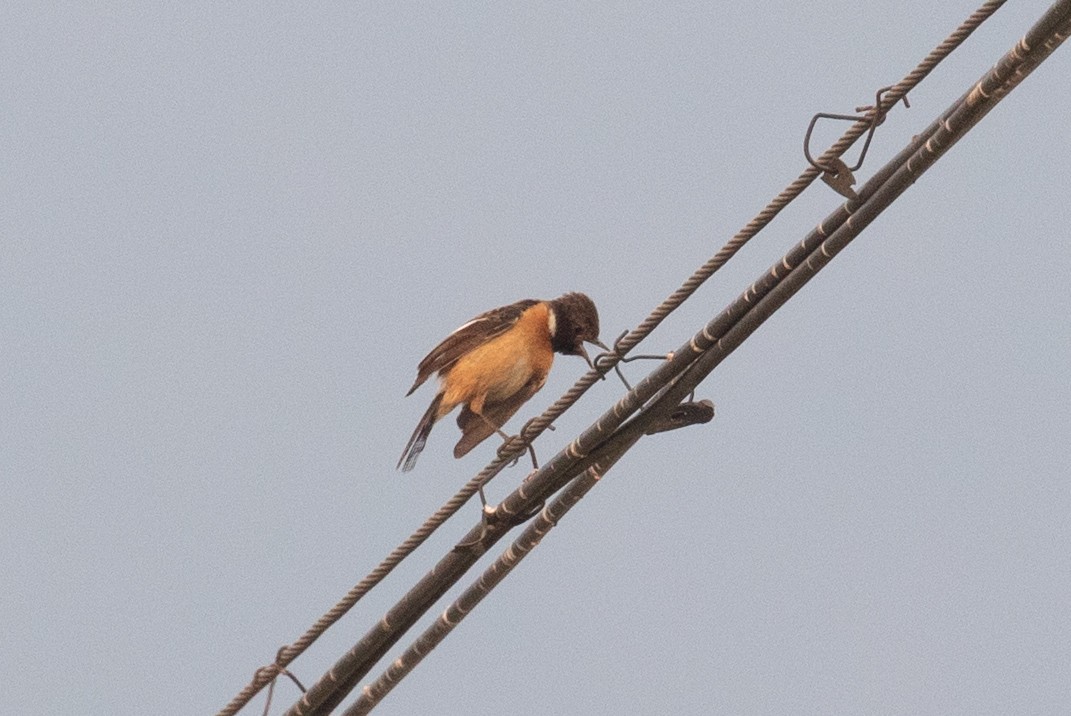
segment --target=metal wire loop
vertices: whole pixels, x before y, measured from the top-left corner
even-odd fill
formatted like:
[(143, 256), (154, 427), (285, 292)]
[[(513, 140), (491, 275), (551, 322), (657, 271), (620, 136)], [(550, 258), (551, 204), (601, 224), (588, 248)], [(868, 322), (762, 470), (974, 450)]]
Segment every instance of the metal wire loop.
[[(869, 122), (869, 127), (857, 161), (853, 166), (847, 167), (847, 171), (852, 172), (857, 171), (863, 164), (876, 128), (883, 123), (889, 109), (882, 109), (882, 96), (895, 86), (880, 87), (876, 92), (873, 106), (859, 106), (855, 110), (861, 114), (853, 115), (826, 113), (818, 113), (813, 116), (806, 131), (804, 141), (804, 155), (810, 165), (822, 172), (836, 175), (843, 169), (834, 165), (823, 164), (813, 157), (810, 151), (811, 138), (815, 127), (819, 120), (824, 119), (857, 122)], [(902, 98), (905, 107), (910, 107), (906, 94)]]

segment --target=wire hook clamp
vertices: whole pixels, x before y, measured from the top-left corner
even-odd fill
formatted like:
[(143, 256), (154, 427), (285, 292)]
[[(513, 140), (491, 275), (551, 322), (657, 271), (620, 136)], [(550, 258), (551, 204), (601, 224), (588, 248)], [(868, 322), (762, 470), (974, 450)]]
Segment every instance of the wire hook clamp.
[[(882, 109), (882, 96), (894, 87), (890, 86), (878, 89), (875, 95), (874, 104), (857, 107), (855, 111), (860, 114), (852, 115), (838, 114), (821, 112), (814, 115), (809, 123), (804, 139), (804, 155), (809, 164), (816, 169), (822, 172), (822, 179), (837, 192), (849, 199), (856, 199), (857, 195), (852, 186), (855, 182), (853, 172), (859, 169), (863, 164), (876, 128), (883, 122), (889, 109)], [(813, 157), (810, 151), (811, 138), (816, 125), (820, 119), (829, 119), (841, 121), (862, 122), (869, 122), (864, 143), (856, 163), (850, 167), (839, 157), (828, 163), (821, 163)], [(901, 99), (906, 107), (911, 107), (905, 94)]]

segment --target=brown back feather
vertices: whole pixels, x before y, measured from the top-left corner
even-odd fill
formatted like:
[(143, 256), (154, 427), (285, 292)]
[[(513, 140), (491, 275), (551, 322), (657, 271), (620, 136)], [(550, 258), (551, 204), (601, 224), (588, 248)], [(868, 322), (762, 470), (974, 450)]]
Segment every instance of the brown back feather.
[(420, 362), (416, 380), (406, 395), (411, 394), (433, 374), (445, 371), (466, 354), (491, 339), (503, 333), (515, 324), (525, 310), (539, 302), (533, 299), (525, 299), (509, 305), (490, 310), (472, 319), (449, 335)]

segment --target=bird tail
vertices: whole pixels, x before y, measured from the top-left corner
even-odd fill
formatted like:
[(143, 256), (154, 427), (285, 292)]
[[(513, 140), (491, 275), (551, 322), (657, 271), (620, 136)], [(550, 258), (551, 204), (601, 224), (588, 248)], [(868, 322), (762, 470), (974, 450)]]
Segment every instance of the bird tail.
[(419, 455), (422, 451), (433, 426), (438, 417), (438, 411), (444, 395), (441, 391), (434, 399), (416, 427), (405, 448), (397, 465), (404, 473), (413, 469)]

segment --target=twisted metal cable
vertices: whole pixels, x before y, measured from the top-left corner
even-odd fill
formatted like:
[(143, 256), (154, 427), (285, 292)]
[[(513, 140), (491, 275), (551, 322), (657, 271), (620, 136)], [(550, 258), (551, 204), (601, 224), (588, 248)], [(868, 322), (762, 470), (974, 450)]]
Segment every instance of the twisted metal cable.
[(540, 542), (567, 512), (597, 483), (608, 468), (609, 464), (590, 467), (556, 496), (526, 527), (513, 543), (484, 571), (482, 576), (466, 589), (400, 657), (394, 660), (386, 670), (376, 681), (362, 689), (361, 696), (343, 712), (343, 716), (361, 716), (368, 713), (444, 639), (479, 602), (513, 570)]
[[(593, 487), (644, 432), (644, 422), (658, 419), (658, 410), (671, 409), (768, 318), (839, 253), (1049, 55), (1071, 34), (1071, 0), (1061, 0), (1035, 24), (1023, 39), (958, 100), (869, 181), (848, 213), (839, 209), (797, 246), (693, 339), (701, 353), (688, 370), (652, 407), (613, 435), (592, 454), (586, 469), (561, 492), (499, 557), (451, 603), (423, 633), (369, 685), (365, 686), (357, 700), (344, 712), (344, 716), (357, 716), (368, 713), (408, 674), (484, 599), (586, 493)], [(779, 274), (782, 264), (788, 271)]]
[[(355, 682), (416, 619), (439, 596), (472, 564), (463, 564), (454, 555), (448, 555), (429, 572), (426, 577), (391, 609), (380, 624), (369, 632), (337, 662), (328, 679), (319, 683), (291, 709), (290, 714), (308, 716), (328, 713)], [(548, 497), (570, 479), (573, 463), (594, 449), (633, 412), (642, 406), (686, 369), (702, 349), (693, 343), (697, 340), (704, 345), (718, 333), (708, 328), (691, 344), (686, 344), (587, 430), (541, 469), (528, 476), (523, 486), (505, 499), (495, 510), (502, 515), (523, 515), (537, 501)], [(745, 293), (742, 301), (717, 320), (718, 325), (736, 320), (772, 287), (764, 282), (758, 282)], [(835, 219), (824, 222), (818, 233), (823, 237), (847, 219), (848, 213), (840, 210)], [(769, 274), (775, 282), (781, 279), (782, 267), (779, 263)], [(785, 268), (798, 263), (797, 254), (791, 252), (792, 263), (786, 263)], [(484, 536), (498, 539), (502, 533), (489, 531)], [(490, 546), (494, 541), (489, 539), (482, 546)]]
[[(280, 648), (274, 662), (258, 669), (251, 680), (216, 716), (233, 716), (410, 554), (476, 494), (478, 490), (522, 452), (593, 385), (646, 337), (811, 184), (821, 173), (816, 167), (809, 166), (785, 188), (715, 254), (703, 264), (637, 326), (615, 343), (613, 352), (604, 355), (597, 370), (589, 371), (540, 415), (526, 423), (520, 433), (503, 446), (494, 460), (472, 478), (365, 577), (293, 643)], [(958, 28), (929, 53), (919, 65), (885, 93), (872, 111), (881, 117), (920, 82), (1007, 0), (988, 0), (968, 17)], [(817, 161), (824, 165), (839, 157), (867, 132), (875, 120), (871, 117), (853, 124)]]

